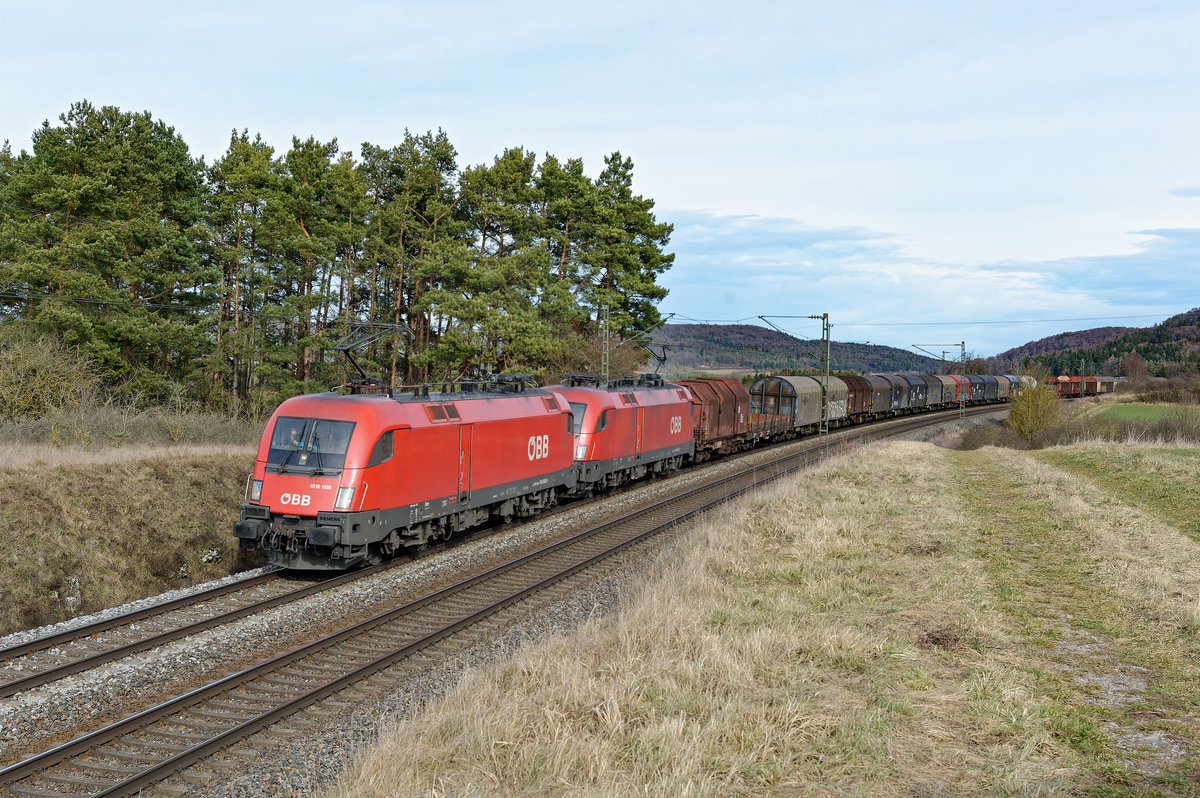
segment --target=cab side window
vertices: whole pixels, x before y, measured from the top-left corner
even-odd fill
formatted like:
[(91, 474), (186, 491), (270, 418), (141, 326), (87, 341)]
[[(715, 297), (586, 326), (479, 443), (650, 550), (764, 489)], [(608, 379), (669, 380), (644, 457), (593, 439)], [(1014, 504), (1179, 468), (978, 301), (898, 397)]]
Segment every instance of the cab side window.
[(605, 409), (601, 414), (597, 423), (595, 432), (599, 432), (605, 429), (607, 425), (609, 414), (609, 410)]
[(390, 459), (393, 455), (393, 431), (386, 431), (377, 442), (373, 450), (367, 466), (369, 468), (380, 464)]

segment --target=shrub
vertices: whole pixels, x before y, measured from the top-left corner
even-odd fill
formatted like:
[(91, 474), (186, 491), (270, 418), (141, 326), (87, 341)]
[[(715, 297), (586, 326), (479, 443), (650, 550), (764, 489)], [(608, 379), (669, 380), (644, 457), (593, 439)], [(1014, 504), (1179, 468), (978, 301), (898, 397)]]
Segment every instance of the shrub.
[(1032, 383), (1024, 384), (1011, 399), (1007, 426), (1027, 441), (1032, 441), (1054, 425), (1060, 416), (1060, 401), (1053, 386), (1035, 379)]
[(58, 410), (78, 408), (91, 399), (101, 385), (89, 359), (77, 350), (62, 347), (55, 338), (45, 335), (37, 335), (16, 324), (0, 326), (0, 419), (38, 419)]

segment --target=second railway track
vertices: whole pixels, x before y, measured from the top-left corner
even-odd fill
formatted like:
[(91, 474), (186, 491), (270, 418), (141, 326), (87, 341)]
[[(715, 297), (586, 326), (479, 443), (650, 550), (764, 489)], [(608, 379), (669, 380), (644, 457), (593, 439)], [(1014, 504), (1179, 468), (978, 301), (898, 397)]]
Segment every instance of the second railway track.
[[(658, 531), (818, 459), (828, 449), (862, 439), (892, 437), (947, 420), (944, 414), (912, 417), (789, 447), (789, 453), (663, 500), (524, 555), (206, 685), (29, 758), (0, 771), (3, 795), (128, 795), (140, 791), (285, 718), (294, 717), (301, 728), (312, 723), (301, 716), (316, 703), (333, 700), (380, 671), (398, 671), (397, 678), (420, 656), (419, 670), (425, 670), (470, 641), (481, 625), (503, 623), (505, 617), (560, 599), (562, 589), (583, 572), (611, 567), (613, 553), (641, 545)], [(214, 776), (200, 770), (186, 779), (164, 784), (159, 788), (179, 795)]]

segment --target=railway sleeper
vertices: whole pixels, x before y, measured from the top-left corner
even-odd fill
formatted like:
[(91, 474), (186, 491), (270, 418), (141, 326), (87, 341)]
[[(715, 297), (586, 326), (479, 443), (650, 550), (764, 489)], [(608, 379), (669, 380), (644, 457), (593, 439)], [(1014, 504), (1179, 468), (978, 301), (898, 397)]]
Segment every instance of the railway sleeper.
[(197, 733), (197, 737), (209, 737), (213, 731), (227, 729), (229, 725), (228, 721), (214, 719), (207, 722), (201, 719), (189, 717), (184, 719), (174, 718), (171, 721), (172, 725), (188, 729), (193, 729)]
[(94, 760), (78, 759), (80, 760), (74, 760), (70, 763), (71, 767), (77, 770), (85, 770), (99, 773), (116, 774), (121, 778), (128, 776), (137, 774), (142, 772), (143, 768), (132, 766), (122, 765)]
[(310, 682), (321, 677), (308, 677), (291, 669), (288, 676), (272, 675), (268, 675), (260, 676), (256, 681), (257, 684), (268, 686), (274, 688), (278, 688), (284, 691), (302, 689), (306, 687), (305, 682)]
[[(217, 722), (228, 721), (240, 722), (244, 720), (249, 709), (243, 705), (236, 705), (225, 702), (208, 701), (203, 707), (189, 708), (188, 713), (189, 717), (194, 716), (201, 718), (210, 718)], [(218, 709), (226, 709), (231, 710), (226, 712), (214, 711), (214, 707)]]
[(98, 790), (101, 786), (98, 778), (57, 773), (52, 771), (44, 771), (39, 774), (39, 778), (47, 782), (62, 784), (78, 788), (82, 788), (90, 794)]
[(261, 755), (261, 751), (255, 748), (243, 745), (224, 750), (224, 755), (228, 757), (236, 758), (245, 762), (249, 762), (253, 763), (259, 759)]
[[(149, 740), (138, 737), (127, 736), (118, 740), (121, 745), (126, 745), (134, 749), (155, 752), (166, 751), (176, 753), (189, 749), (191, 744), (169, 742), (156, 740)], [(149, 735), (158, 733), (148, 729), (143, 729), (138, 733)]]
[(345, 673), (345, 668), (327, 665), (322, 665), (314, 663), (307, 663), (301, 668), (297, 668), (297, 673), (302, 676), (309, 675), (314, 679), (324, 678), (330, 675), (339, 675)]
[[(123, 762), (131, 762), (144, 765), (155, 764), (162, 760), (161, 756), (135, 751), (116, 750), (110, 747), (97, 749), (97, 756), (108, 758)], [(128, 744), (130, 740), (120, 740), (121, 744)]]
[(17, 785), (11, 788), (16, 795), (25, 796), (30, 796), (34, 798), (77, 798), (78, 792), (67, 793), (44, 788), (28, 787)]
[(168, 741), (196, 741), (209, 739), (210, 735), (204, 732), (191, 732), (168, 730), (162, 730), (150, 728), (141, 732), (147, 736)]
[(268, 696), (277, 696), (291, 698), (304, 690), (304, 685), (298, 684), (294, 681), (282, 681), (275, 684), (269, 684), (258, 682), (241, 685), (241, 690), (247, 693)]

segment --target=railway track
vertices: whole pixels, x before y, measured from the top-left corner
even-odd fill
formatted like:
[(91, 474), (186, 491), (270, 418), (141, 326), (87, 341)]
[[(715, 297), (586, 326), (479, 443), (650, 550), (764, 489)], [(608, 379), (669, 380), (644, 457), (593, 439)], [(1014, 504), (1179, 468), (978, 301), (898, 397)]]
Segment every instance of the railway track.
[[(165, 793), (184, 794), (213, 775), (203, 772), (170, 777), (249, 736), (289, 718), (302, 729), (320, 723), (322, 702), (346, 703), (346, 694), (364, 690), (363, 684), (384, 670), (394, 679), (429, 670), (490, 628), (559, 600), (574, 582), (592, 578), (624, 562), (621, 555), (646, 545), (659, 532), (825, 456), (828, 451), (868, 439), (896, 437), (946, 420), (945, 414), (931, 414), (901, 419), (810, 441), (797, 450), (595, 526), (305, 644), (0, 770), (0, 794), (31, 796), (94, 795), (130, 795), (157, 784)], [(995, 407), (968, 410), (968, 415), (995, 412)], [(267, 599), (282, 604), (288, 594)], [(196, 623), (218, 624), (216, 616)], [(336, 579), (361, 578), (361, 572)], [(304, 589), (323, 587), (334, 579)]]

